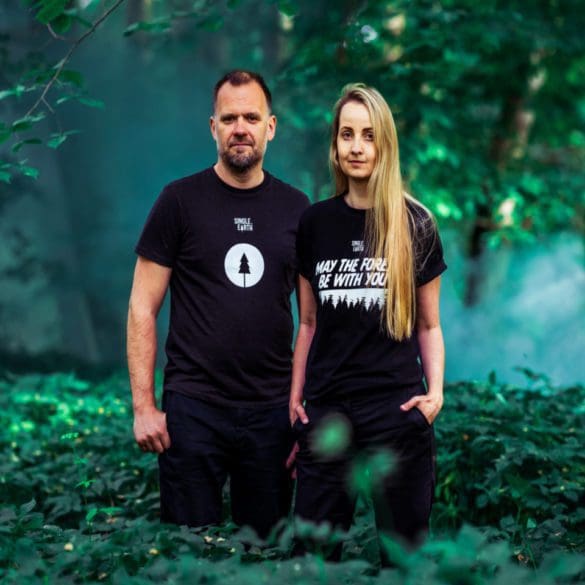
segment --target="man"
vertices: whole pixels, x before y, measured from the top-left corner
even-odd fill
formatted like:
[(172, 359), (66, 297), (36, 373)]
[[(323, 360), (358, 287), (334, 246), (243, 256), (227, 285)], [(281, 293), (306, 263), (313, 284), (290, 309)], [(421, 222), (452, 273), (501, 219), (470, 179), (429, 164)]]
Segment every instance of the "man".
[[(293, 443), (287, 409), (290, 380), (292, 321), (289, 302), (295, 279), (295, 241), (298, 219), (309, 203), (305, 195), (270, 175), (262, 167), (267, 144), (275, 135), (276, 119), (271, 110), (271, 94), (260, 75), (245, 71), (232, 71), (215, 85), (211, 132), (217, 144), (218, 160), (213, 167), (167, 185), (154, 205), (136, 248), (137, 259), (128, 316), (128, 360), (133, 398), (135, 439), (143, 451), (159, 453), (161, 521), (197, 527), (221, 522), (222, 488), (229, 474), (233, 520), (238, 524), (251, 526), (265, 538), (273, 525), (289, 511), (292, 484), (284, 464)], [(169, 285), (172, 296), (162, 410), (157, 409), (154, 392), (154, 372), (156, 352), (156, 317)]]

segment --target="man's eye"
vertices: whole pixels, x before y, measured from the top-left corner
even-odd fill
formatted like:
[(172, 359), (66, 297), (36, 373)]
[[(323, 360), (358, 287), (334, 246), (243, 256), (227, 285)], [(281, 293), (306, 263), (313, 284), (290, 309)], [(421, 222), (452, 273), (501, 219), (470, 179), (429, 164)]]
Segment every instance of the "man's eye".
[(235, 118), (232, 116), (226, 116), (221, 119), (223, 123), (228, 124), (233, 122)]
[(261, 119), (256, 115), (250, 115), (246, 116), (247, 121), (251, 122), (252, 123), (258, 122)]

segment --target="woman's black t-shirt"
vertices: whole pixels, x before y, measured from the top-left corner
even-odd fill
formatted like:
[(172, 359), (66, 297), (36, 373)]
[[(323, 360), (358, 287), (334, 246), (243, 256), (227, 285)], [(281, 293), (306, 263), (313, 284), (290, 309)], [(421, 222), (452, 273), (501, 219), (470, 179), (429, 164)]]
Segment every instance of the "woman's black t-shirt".
[[(341, 194), (331, 199), (316, 204), (305, 211), (301, 219), (297, 236), (297, 250), (300, 272), (311, 284), (317, 303), (317, 324), (307, 362), (304, 398), (313, 401), (365, 392), (383, 392), (415, 385), (422, 381), (423, 376), (416, 333), (408, 339), (400, 342), (389, 337), (381, 327), (381, 310), (384, 304), (385, 261), (368, 256), (364, 243), (366, 211), (349, 207)], [(423, 209), (406, 201), (414, 218), (415, 284), (419, 287), (431, 281), (446, 269), (441, 242), (433, 221)]]

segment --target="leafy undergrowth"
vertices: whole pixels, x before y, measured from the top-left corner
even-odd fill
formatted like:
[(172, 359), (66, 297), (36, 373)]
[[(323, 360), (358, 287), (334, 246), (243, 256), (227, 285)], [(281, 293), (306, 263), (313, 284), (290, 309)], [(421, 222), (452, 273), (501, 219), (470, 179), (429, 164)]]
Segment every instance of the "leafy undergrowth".
[[(128, 383), (122, 373), (94, 385), (68, 374), (13, 376), (0, 382), (0, 560), (0, 579), (7, 583), (303, 583), (522, 584), (585, 583), (585, 387), (552, 388), (543, 377), (531, 375), (525, 389), (490, 382), (450, 384), (446, 389), (446, 405), (436, 425), (439, 473), (431, 536), (420, 550), (408, 554), (390, 540), (381, 542), (394, 562), (394, 568), (378, 570), (379, 553), (366, 496), (361, 502), (355, 526), (346, 539), (342, 563), (325, 563), (318, 554), (290, 558), (293, 530), (322, 544), (322, 550), (341, 536), (321, 526), (281, 524), (266, 543), (258, 542), (246, 528), (239, 530), (230, 523), (204, 531), (161, 525), (158, 521), (157, 467), (154, 457), (141, 453), (133, 443)], [(362, 483), (375, 476), (375, 469), (364, 466)]]

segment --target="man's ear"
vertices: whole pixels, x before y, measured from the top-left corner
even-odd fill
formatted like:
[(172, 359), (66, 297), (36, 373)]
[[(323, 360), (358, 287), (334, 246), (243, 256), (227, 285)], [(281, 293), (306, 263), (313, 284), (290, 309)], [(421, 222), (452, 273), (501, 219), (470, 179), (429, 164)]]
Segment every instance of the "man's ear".
[(267, 140), (270, 141), (274, 138), (276, 130), (277, 123), (277, 119), (274, 115), (270, 115), (268, 122), (268, 125)]
[(210, 124), (210, 130), (212, 135), (215, 141), (216, 140), (217, 142), (216, 125), (214, 116), (210, 116), (209, 122)]

